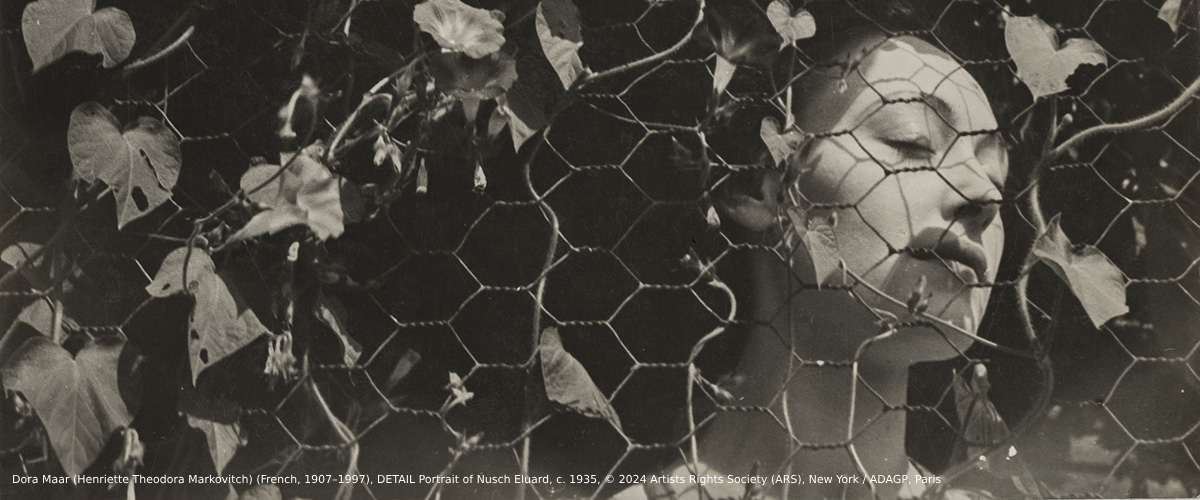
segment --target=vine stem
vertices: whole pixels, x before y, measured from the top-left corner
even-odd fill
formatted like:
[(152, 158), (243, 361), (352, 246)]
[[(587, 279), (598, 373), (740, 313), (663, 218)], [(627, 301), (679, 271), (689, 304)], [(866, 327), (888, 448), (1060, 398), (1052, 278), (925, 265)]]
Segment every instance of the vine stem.
[(194, 33), (195, 27), (190, 25), (175, 41), (163, 49), (151, 55), (128, 64), (123, 71), (123, 75), (128, 75), (156, 62), (166, 57), (185, 44)]
[(1145, 116), (1124, 122), (1099, 125), (1086, 129), (1073, 136), (1051, 151), (1051, 159), (1061, 156), (1071, 149), (1090, 139), (1101, 135), (1114, 134), (1145, 129), (1152, 127), (1173, 116), (1185, 107), (1194, 96), (1200, 92), (1200, 75), (1177, 97), (1162, 108)]
[[(359, 452), (359, 445), (353, 434), (345, 424), (335, 416), (321, 393), (314, 380), (310, 375), (305, 383), (307, 388), (313, 395), (323, 413), (348, 448), (349, 458), (347, 466), (346, 475), (351, 476), (357, 475), (358, 471), (357, 467)], [(347, 482), (339, 486), (335, 500), (349, 500), (353, 493), (353, 482)]]
[(591, 74), (577, 84), (575, 88), (581, 88), (602, 79), (617, 75), (646, 65), (664, 60), (680, 50), (690, 41), (704, 20), (705, 0), (699, 0), (697, 16), (687, 34), (673, 45), (662, 51), (638, 60), (633, 61), (599, 72)]

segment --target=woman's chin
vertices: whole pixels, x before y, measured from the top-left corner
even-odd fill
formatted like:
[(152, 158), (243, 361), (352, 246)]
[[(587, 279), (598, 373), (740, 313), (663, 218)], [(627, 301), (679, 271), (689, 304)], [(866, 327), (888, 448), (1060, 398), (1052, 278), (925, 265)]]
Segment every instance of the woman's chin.
[[(990, 294), (990, 289), (969, 286), (959, 274), (937, 262), (923, 261), (912, 259), (900, 259), (887, 271), (887, 277), (873, 287), (887, 295), (883, 297), (877, 292), (866, 287), (865, 301), (885, 317), (892, 315), (901, 326), (889, 340), (882, 343), (873, 357), (882, 357), (907, 364), (950, 359), (960, 355), (972, 344)], [(868, 274), (867, 281), (875, 281)]]

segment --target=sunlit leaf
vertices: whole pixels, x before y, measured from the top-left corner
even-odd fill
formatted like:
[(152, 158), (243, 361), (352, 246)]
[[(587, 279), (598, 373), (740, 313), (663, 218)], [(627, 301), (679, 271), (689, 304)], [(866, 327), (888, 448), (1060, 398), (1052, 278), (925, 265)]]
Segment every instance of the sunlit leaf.
[(1097, 247), (1085, 245), (1077, 249), (1068, 238), (1060, 226), (1060, 216), (1056, 215), (1049, 223), (1045, 233), (1039, 237), (1034, 246), (1033, 254), (1050, 267), (1065, 282), (1080, 301), (1094, 325), (1098, 328), (1111, 319), (1127, 313), (1125, 281), (1121, 272)]
[(542, 0), (537, 7), (536, 20), (536, 28), (541, 46), (564, 88), (570, 88), (584, 70), (578, 52), (583, 43), (580, 27), (580, 12), (571, 0)]
[[(195, 297), (195, 305), (189, 317), (188, 348), (193, 384), (202, 371), (251, 342), (268, 331), (242, 299), (236, 286), (224, 275), (215, 271), (215, 266), (207, 252), (193, 248), (188, 263), (186, 291)], [(188, 249), (183, 246), (167, 256), (147, 291), (154, 297), (163, 297), (182, 292), (184, 279), (182, 267)]]
[(128, 14), (120, 9), (109, 7), (95, 11), (95, 0), (40, 0), (27, 5), (22, 16), (22, 31), (27, 50), (33, 62), (33, 71), (36, 72), (70, 52), (78, 51), (103, 56), (103, 67), (110, 68), (126, 59), (134, 46), (136, 34)]
[(1026, 17), (1009, 17), (1005, 29), (1005, 39), (1008, 50), (1016, 64), (1018, 77), (1026, 83), (1035, 98), (1058, 93), (1068, 88), (1066, 81), (1081, 64), (1107, 64), (1107, 57), (1102, 47), (1093, 40), (1082, 38), (1070, 39), (1060, 46), (1056, 31), (1036, 16)]
[(780, 134), (780, 126), (776, 119), (768, 116), (763, 119), (760, 125), (760, 137), (766, 146), (772, 158), (774, 166), (778, 166), (792, 155), (800, 146), (804, 139), (803, 134), (790, 129), (784, 133)]
[[(146, 287), (147, 293), (153, 297), (160, 298), (181, 293), (192, 293), (198, 288), (199, 278), (215, 273), (215, 266), (207, 252), (193, 247), (189, 253), (187, 246), (175, 249), (165, 257), (150, 285)], [(184, 265), (185, 259), (188, 263), (186, 271)], [(185, 270), (187, 274), (185, 286)]]
[(136, 402), (122, 399), (122, 392), (138, 393), (138, 381), (132, 368), (137, 354), (134, 346), (112, 336), (100, 337), (89, 341), (75, 356), (47, 337), (36, 336), (27, 339), (8, 361), (3, 371), (5, 387), (23, 393), (42, 421), (54, 450), (66, 473), (70, 475), (79, 474), (95, 460), (113, 432), (130, 424), (137, 409)]
[(413, 12), (413, 19), (424, 32), (429, 33), (446, 52), (461, 52), (472, 58), (481, 58), (498, 51), (505, 41), (503, 34), (503, 25), (497, 13), (469, 6), (459, 0), (428, 0), (417, 5)]
[(229, 241), (234, 242), (276, 232), (297, 225), (306, 225), (322, 240), (339, 237), (344, 230), (346, 214), (343, 210), (342, 194), (343, 190), (342, 179), (334, 175), (319, 160), (316, 153), (307, 150), (280, 159), (287, 169), (281, 172), (282, 167), (278, 165), (259, 165), (252, 167), (242, 176), (240, 184), (250, 200), (267, 207), (265, 211), (255, 214), (247, 224), (230, 237)]
[(716, 63), (713, 75), (713, 89), (715, 94), (720, 94), (724, 92), (736, 72), (738, 65), (718, 54), (716, 57)]
[(815, 282), (818, 286), (822, 285), (841, 268), (841, 257), (837, 238), (833, 222), (827, 217), (813, 217), (798, 207), (793, 207), (787, 211), (797, 238), (804, 249), (813, 266)]
[(1173, 32), (1178, 32), (1180, 11), (1182, 0), (1166, 0), (1159, 9), (1157, 17), (1167, 23)]
[[(55, 311), (53, 301), (47, 297), (39, 297), (23, 308), (16, 318), (16, 323), (22, 323), (30, 326), (46, 337), (52, 337), (54, 333)], [(73, 331), (78, 330), (79, 326), (74, 320), (65, 316), (65, 310), (62, 314), (60, 328), (66, 331)]]
[(564, 349), (557, 328), (551, 327), (543, 331), (538, 351), (546, 393), (550, 401), (587, 416), (605, 419), (618, 429), (622, 429), (619, 417), (580, 362)]
[(773, 0), (767, 8), (767, 16), (775, 30), (783, 39), (782, 47), (799, 40), (806, 39), (816, 35), (816, 25), (815, 20), (811, 13), (801, 7), (795, 11), (783, 0)]
[(159, 120), (142, 116), (122, 130), (115, 116), (96, 102), (87, 102), (76, 107), (71, 116), (67, 139), (72, 162), (79, 177), (89, 182), (102, 181), (112, 188), (117, 201), (118, 229), (168, 201), (178, 178), (181, 165), (181, 155), (178, 138)]
[[(21, 268), (29, 258), (34, 257), (43, 247), (39, 244), (28, 242), (18, 242), (4, 249), (0, 254), (0, 261), (14, 269)], [(39, 255), (36, 261), (23, 268), (20, 274), (34, 287), (40, 290), (48, 289), (52, 284), (46, 271), (39, 269), (45, 259)]]

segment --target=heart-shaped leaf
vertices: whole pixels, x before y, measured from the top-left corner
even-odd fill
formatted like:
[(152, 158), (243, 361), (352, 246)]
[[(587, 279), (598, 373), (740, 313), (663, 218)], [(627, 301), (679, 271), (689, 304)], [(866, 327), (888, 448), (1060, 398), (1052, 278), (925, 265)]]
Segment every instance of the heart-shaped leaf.
[(547, 396), (553, 402), (587, 416), (605, 419), (619, 430), (621, 425), (618, 415), (595, 384), (581, 363), (563, 348), (560, 335), (554, 326), (543, 331), (538, 351)]
[(1056, 31), (1036, 16), (1026, 17), (1009, 17), (1005, 29), (1005, 39), (1007, 48), (1016, 65), (1019, 78), (1026, 83), (1035, 98), (1060, 92), (1068, 88), (1066, 81), (1081, 64), (1093, 64), (1102, 65), (1107, 63), (1107, 57), (1102, 47), (1091, 39), (1073, 38), (1060, 46)]
[[(188, 348), (192, 371), (192, 383), (196, 381), (202, 371), (268, 332), (267, 328), (263, 325), (241, 297), (236, 286), (226, 274), (214, 272), (215, 266), (207, 252), (192, 248), (187, 271), (187, 291), (194, 295), (196, 301), (189, 319)], [(182, 265), (188, 249), (183, 247), (174, 251), (166, 257), (155, 278), (146, 290), (153, 296), (159, 297), (178, 293), (182, 289), (183, 277)]]
[(782, 47), (799, 40), (810, 38), (816, 34), (816, 25), (815, 20), (811, 13), (802, 8), (793, 12), (790, 6), (783, 0), (775, 0), (767, 7), (767, 16), (772, 25), (783, 39)]
[(536, 30), (543, 50), (562, 83), (564, 88), (570, 88), (584, 71), (578, 52), (583, 43), (580, 26), (580, 12), (571, 0), (542, 0), (537, 7), (536, 18)]
[(763, 119), (760, 125), (760, 137), (771, 155), (774, 166), (778, 166), (792, 155), (800, 146), (804, 139), (804, 135), (792, 129), (780, 134), (780, 126), (776, 119), (768, 116)]
[[(162, 298), (181, 293), (193, 293), (198, 289), (199, 278), (210, 275), (215, 274), (215, 265), (206, 252), (198, 248), (193, 248), (189, 252), (187, 247), (181, 247), (168, 254), (162, 262), (152, 282), (145, 288), (148, 294), (156, 298)], [(185, 269), (184, 263), (186, 258), (188, 264)], [(187, 275), (185, 280), (185, 271)]]
[(57, 456), (68, 475), (79, 474), (96, 459), (112, 432), (130, 424), (137, 409), (135, 403), (127, 403), (121, 396), (123, 387), (137, 393), (137, 380), (128, 364), (122, 364), (121, 359), (126, 350), (136, 357), (133, 346), (111, 336), (100, 337), (90, 341), (73, 357), (69, 352), (47, 337), (35, 336), (26, 340), (8, 361), (3, 371), (5, 387), (23, 393), (42, 421)]
[(1125, 281), (1122, 272), (1096, 247), (1089, 245), (1076, 249), (1060, 227), (1060, 216), (1056, 215), (1049, 223), (1045, 233), (1034, 244), (1033, 254), (1050, 267), (1065, 282), (1080, 301), (1095, 327), (1099, 328), (1110, 319), (1127, 313)]
[(34, 64), (33, 71), (36, 72), (70, 52), (75, 51), (103, 55), (103, 67), (110, 68), (128, 58), (137, 36), (128, 14), (120, 9), (110, 7), (95, 11), (95, 0), (40, 0), (27, 5), (22, 16), (22, 31), (27, 50)]
[(102, 181), (112, 188), (117, 201), (118, 229), (168, 201), (180, 171), (181, 157), (178, 138), (160, 121), (149, 117), (141, 117), (122, 131), (115, 116), (96, 102), (87, 102), (76, 107), (72, 114), (68, 131), (68, 146), (76, 174), (87, 182)]

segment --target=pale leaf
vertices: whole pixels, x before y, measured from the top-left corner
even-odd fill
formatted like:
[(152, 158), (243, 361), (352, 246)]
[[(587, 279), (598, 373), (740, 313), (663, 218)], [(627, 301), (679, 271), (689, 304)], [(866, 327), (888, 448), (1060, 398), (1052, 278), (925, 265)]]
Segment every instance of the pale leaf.
[(1074, 38), (1061, 45), (1054, 30), (1037, 16), (1025, 17), (1009, 17), (1005, 29), (1005, 39), (1008, 50), (1016, 64), (1018, 77), (1027, 85), (1035, 98), (1058, 93), (1068, 88), (1066, 81), (1080, 65), (1087, 64), (1103, 65), (1107, 63), (1107, 57), (1102, 47), (1091, 39)]
[(1089, 245), (1076, 249), (1060, 227), (1060, 216), (1056, 215), (1049, 223), (1045, 233), (1034, 244), (1033, 254), (1050, 267), (1068, 286), (1080, 301), (1095, 327), (1099, 328), (1110, 319), (1127, 313), (1125, 281), (1122, 272), (1096, 247)]
[(536, 29), (542, 49), (559, 78), (564, 88), (570, 88), (584, 71), (578, 52), (583, 44), (580, 27), (580, 12), (571, 0), (542, 0), (537, 7), (536, 18)]
[(1182, 0), (1166, 0), (1160, 8), (1157, 17), (1167, 23), (1173, 32), (1178, 32), (1179, 22), (1179, 18)]
[(33, 71), (36, 72), (70, 52), (76, 51), (102, 55), (104, 68), (113, 67), (127, 58), (135, 43), (136, 35), (133, 25), (127, 13), (111, 6), (94, 12), (95, 0), (40, 0), (26, 5), (22, 18), (22, 32), (28, 53), (33, 62)]
[(806, 39), (816, 35), (816, 25), (815, 20), (811, 13), (802, 8), (793, 12), (790, 6), (783, 0), (775, 0), (767, 7), (767, 17), (776, 31), (783, 39), (783, 47), (798, 40)]
[[(215, 265), (207, 252), (197, 248), (180, 247), (168, 254), (162, 262), (151, 284), (146, 287), (147, 293), (153, 297), (161, 298), (180, 293), (194, 293), (198, 287), (199, 279), (212, 275), (215, 271)], [(184, 274), (184, 264), (187, 260), (186, 281)]]
[(800, 146), (804, 139), (803, 134), (791, 129), (781, 135), (779, 123), (772, 116), (763, 118), (760, 127), (760, 137), (771, 155), (774, 166), (778, 166), (792, 155)]
[(91, 340), (73, 357), (69, 352), (47, 337), (36, 336), (27, 339), (8, 361), (3, 371), (5, 387), (22, 393), (37, 413), (47, 431), (52, 446), (67, 475), (79, 474), (95, 460), (114, 431), (129, 425), (137, 409), (135, 404), (122, 398), (123, 389), (136, 394), (138, 382), (129, 368), (134, 364), (122, 361), (123, 356), (137, 357), (135, 347), (111, 336), (101, 337)]
[(100, 180), (112, 188), (117, 201), (118, 229), (132, 221), (143, 216), (169, 200), (181, 169), (181, 155), (178, 138), (159, 120), (142, 116), (122, 131), (115, 116), (96, 102), (87, 102), (77, 106), (72, 113), (68, 130), (68, 148), (77, 176), (90, 182)]
[(189, 320), (188, 343), (189, 358), (192, 369), (192, 382), (195, 383), (201, 372), (259, 337), (268, 333), (267, 329), (242, 299), (237, 288), (227, 277), (219, 273), (198, 277), (195, 294), (196, 302)]
[(738, 66), (736, 63), (732, 62), (719, 54), (716, 54), (716, 64), (714, 72), (713, 86), (714, 94), (719, 95), (723, 93), (734, 75)]
[(583, 415), (605, 419), (620, 431), (621, 425), (618, 415), (601, 392), (580, 362), (564, 349), (557, 328), (551, 327), (543, 331), (538, 351), (547, 396), (551, 401)]
[(841, 257), (836, 232), (831, 221), (824, 217), (811, 217), (798, 207), (794, 207), (788, 211), (793, 228), (813, 266), (815, 283), (820, 287), (841, 268)]

